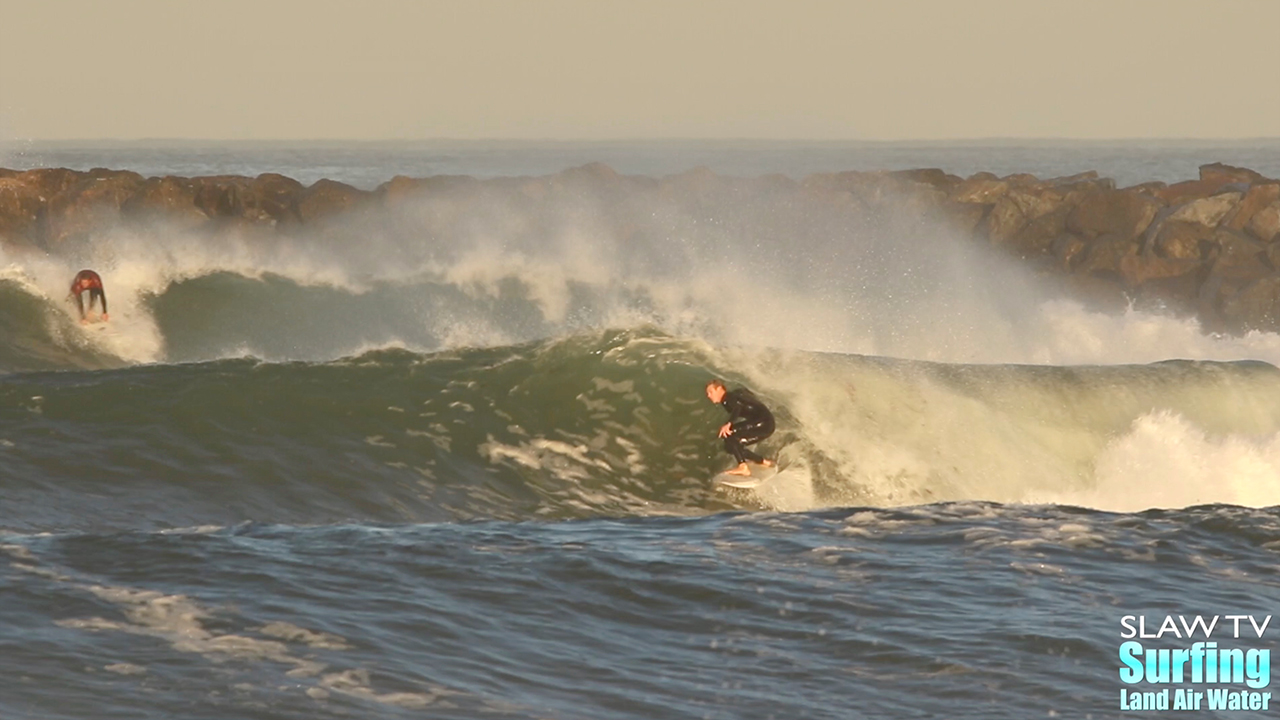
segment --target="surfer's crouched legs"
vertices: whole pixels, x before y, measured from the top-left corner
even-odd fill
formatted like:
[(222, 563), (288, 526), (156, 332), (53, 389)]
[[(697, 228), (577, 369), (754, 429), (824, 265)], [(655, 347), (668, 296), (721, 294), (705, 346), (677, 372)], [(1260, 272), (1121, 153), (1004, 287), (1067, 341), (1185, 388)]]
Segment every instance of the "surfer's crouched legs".
[(734, 432), (724, 438), (724, 449), (731, 454), (739, 464), (737, 468), (728, 471), (729, 474), (738, 475), (749, 475), (750, 471), (747, 463), (751, 462), (769, 467), (773, 465), (771, 461), (750, 450), (746, 446), (760, 441), (772, 434), (772, 427), (766, 433), (762, 427), (759, 431)]

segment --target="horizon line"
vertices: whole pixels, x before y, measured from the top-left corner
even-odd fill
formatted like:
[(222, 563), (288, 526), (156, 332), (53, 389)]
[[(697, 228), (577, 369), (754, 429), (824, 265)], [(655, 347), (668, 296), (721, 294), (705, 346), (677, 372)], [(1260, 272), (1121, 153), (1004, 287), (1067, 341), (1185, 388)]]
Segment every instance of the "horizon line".
[(657, 143), (737, 143), (884, 144), (1019, 143), (1045, 143), (1050, 142), (1081, 143), (1205, 142), (1240, 143), (1280, 141), (1279, 135), (1250, 137), (1123, 137), (1091, 138), (1043, 136), (1032, 137), (998, 136), (954, 138), (919, 138), (897, 139), (742, 137), (642, 137), (574, 138), (536, 137), (522, 138), (496, 137), (342, 138), (216, 138), (212, 137), (64, 138), (20, 138), (0, 139), (0, 144), (66, 143), (215, 143), (238, 144), (293, 143), (364, 144), (425, 143), (535, 143), (558, 144)]

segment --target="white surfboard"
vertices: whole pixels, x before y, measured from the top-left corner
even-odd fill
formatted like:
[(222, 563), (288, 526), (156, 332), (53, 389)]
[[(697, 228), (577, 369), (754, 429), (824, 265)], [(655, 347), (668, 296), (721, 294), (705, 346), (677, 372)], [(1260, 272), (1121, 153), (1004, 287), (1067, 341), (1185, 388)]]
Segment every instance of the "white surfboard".
[(767, 467), (755, 465), (749, 465), (751, 472), (750, 476), (733, 475), (726, 472), (719, 473), (713, 478), (716, 484), (736, 488), (753, 488), (758, 486), (775, 476), (778, 472), (778, 466)]

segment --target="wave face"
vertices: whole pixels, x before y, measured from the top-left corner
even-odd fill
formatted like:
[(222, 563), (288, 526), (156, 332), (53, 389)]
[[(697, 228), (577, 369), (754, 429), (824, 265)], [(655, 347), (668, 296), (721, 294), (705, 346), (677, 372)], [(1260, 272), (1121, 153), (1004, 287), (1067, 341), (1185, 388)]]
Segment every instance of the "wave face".
[[(763, 350), (725, 350), (651, 329), (592, 334), (512, 346), (421, 354), (388, 348), (329, 363), (266, 363), (250, 359), (128, 368), (109, 372), (12, 375), (0, 381), (0, 474), (8, 503), (4, 525), (25, 531), (226, 525), (249, 519), (296, 525), (348, 521), (415, 522), (707, 513), (736, 507), (802, 510), (844, 505), (892, 506), (963, 500), (1064, 503), (1123, 510), (1217, 502), (1260, 506), (1280, 503), (1280, 371), (1264, 363), (1171, 362), (1140, 366), (1070, 368), (941, 364), (861, 356)], [(701, 395), (707, 377), (747, 383), (778, 411), (779, 431), (763, 445), (785, 468), (778, 478), (756, 492), (715, 492), (707, 482), (727, 461), (714, 436), (724, 414)]]

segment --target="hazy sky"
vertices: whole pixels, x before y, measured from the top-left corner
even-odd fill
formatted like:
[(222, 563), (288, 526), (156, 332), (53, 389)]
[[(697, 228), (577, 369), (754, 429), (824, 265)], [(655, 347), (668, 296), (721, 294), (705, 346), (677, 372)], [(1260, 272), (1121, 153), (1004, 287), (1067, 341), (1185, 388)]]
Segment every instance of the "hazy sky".
[(1280, 137), (1280, 0), (889, 0), (872, 2), (600, 0), (457, 1), (403, 0), (0, 0), (0, 139), (175, 138), (248, 139), (521, 138), (585, 139), (642, 138), (931, 139), (1010, 137), (1131, 138)]

